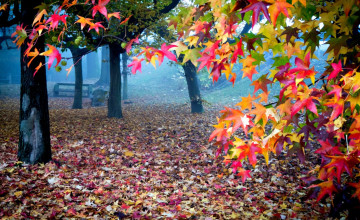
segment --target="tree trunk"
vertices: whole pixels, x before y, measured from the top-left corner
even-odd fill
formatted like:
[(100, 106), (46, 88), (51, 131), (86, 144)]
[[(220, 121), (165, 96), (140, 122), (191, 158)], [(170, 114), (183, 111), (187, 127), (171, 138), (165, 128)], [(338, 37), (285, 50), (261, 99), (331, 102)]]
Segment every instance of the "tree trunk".
[(191, 61), (187, 61), (182, 67), (183, 67), (185, 73), (185, 77), (187, 82), (189, 96), (191, 104), (191, 113), (200, 113), (204, 112), (202, 101), (200, 93), (199, 85), (196, 68)]
[[(19, 135), (18, 158), (21, 161), (32, 164), (39, 163), (45, 163), (51, 160), (50, 129), (49, 121), (48, 102), (46, 79), (46, 71), (45, 66), (41, 67), (34, 77), (35, 69), (40, 62), (45, 63), (45, 56), (37, 56), (28, 68), (27, 64), (30, 59), (24, 55), (24, 53), (30, 40), (27, 38), (21, 48), (21, 84), (20, 107)], [(21, 0), (21, 6), (22, 14), (21, 20), (24, 26), (31, 27), (33, 19), (36, 15), (37, 11), (35, 7), (43, 3), (43, 0), (35, 0), (31, 1), (27, 0)], [(44, 36), (42, 36), (37, 39), (35, 46), (40, 52), (44, 51)]]
[(123, 70), (122, 68), (123, 80), (123, 86), (122, 84), (123, 90), (123, 100), (127, 100), (128, 98), (128, 68), (127, 66), (128, 56), (126, 52), (122, 53), (122, 64)]
[(72, 109), (82, 109), (82, 94), (83, 80), (82, 61), (82, 57), (79, 56), (82, 54), (83, 50), (73, 46), (69, 48), (72, 54), (73, 60), (74, 65), (75, 63), (75, 90), (74, 99), (72, 107)]
[(110, 74), (109, 59), (110, 61), (109, 54), (109, 45), (106, 45), (102, 47), (101, 53), (102, 58), (101, 59), (101, 74), (99, 79), (95, 84), (95, 85), (100, 86), (108, 86), (110, 82)]
[(122, 118), (123, 117), (122, 113), (121, 104), (121, 82), (120, 61), (120, 54), (121, 50), (118, 45), (110, 45), (110, 88), (109, 92), (108, 109), (108, 117)]

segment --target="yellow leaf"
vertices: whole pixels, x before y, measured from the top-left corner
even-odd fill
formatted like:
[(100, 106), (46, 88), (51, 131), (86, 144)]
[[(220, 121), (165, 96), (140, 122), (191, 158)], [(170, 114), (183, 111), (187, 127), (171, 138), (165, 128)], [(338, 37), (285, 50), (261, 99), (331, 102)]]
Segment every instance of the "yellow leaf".
[(134, 153), (130, 151), (125, 151), (124, 155), (128, 157), (130, 157), (134, 156)]
[(301, 2), (301, 4), (303, 4), (306, 8), (306, 0), (292, 0), (292, 5), (293, 5), (297, 2)]
[(192, 46), (196, 46), (197, 42), (199, 38), (198, 36), (189, 36), (185, 41), (185, 42), (189, 42), (189, 46), (191, 47)]
[(240, 218), (240, 214), (238, 213), (232, 212), (231, 218), (234, 219), (239, 219)]
[(280, 205), (281, 210), (282, 209), (286, 209), (287, 207), (288, 206), (284, 203)]
[(135, 206), (138, 206), (136, 205), (140, 204), (144, 202), (142, 200), (138, 200), (135, 202)]
[(13, 194), (17, 197), (19, 197), (24, 193), (22, 191), (18, 191)]
[(181, 52), (182, 52), (188, 49), (188, 46), (184, 44), (184, 43), (180, 41), (177, 41), (171, 44), (172, 45), (176, 45), (177, 47), (170, 48), (170, 50), (175, 50), (177, 56), (179, 56)]
[(338, 117), (334, 122), (335, 127), (339, 129), (340, 128), (341, 128), (346, 121), (346, 119), (342, 117)]
[(156, 62), (157, 58), (154, 56), (152, 56), (150, 62), (154, 67), (156, 70)]

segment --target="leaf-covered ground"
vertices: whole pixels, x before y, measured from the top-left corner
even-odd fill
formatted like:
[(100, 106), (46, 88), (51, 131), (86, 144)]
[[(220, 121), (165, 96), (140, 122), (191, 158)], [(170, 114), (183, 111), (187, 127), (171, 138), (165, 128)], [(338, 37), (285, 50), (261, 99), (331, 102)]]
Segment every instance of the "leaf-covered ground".
[(273, 159), (268, 167), (261, 161), (251, 174), (252, 178), (243, 183), (240, 178), (233, 174), (220, 158), (216, 159), (214, 155), (216, 148), (207, 142), (208, 138), (221, 106), (207, 106), (206, 113), (199, 115), (189, 114), (189, 106), (177, 104), (171, 105), (144, 105), (142, 100), (135, 100), (123, 107), (124, 119), (108, 119), (106, 115), (107, 111), (105, 107), (89, 108), (89, 100), (85, 100), (85, 110), (70, 110), (72, 99), (49, 99), (53, 161), (44, 165), (28, 165), (19, 163), (16, 158), (18, 135), (18, 99), (13, 99), (0, 99), (1, 134), (0, 139), (0, 218), (21, 219), (95, 218), (158, 219), (288, 219), (292, 218), (307, 219), (323, 218), (327, 216), (329, 204), (314, 204), (314, 200), (303, 200), (308, 189), (299, 179), (310, 167), (299, 165), (297, 160), (292, 158), (279, 161)]

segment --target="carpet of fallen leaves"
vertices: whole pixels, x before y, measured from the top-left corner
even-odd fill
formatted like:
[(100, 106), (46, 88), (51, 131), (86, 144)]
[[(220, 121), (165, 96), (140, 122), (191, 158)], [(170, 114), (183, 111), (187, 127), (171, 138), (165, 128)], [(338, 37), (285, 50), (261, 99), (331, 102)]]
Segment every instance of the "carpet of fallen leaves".
[(215, 147), (207, 141), (221, 106), (208, 106), (204, 114), (189, 114), (189, 106), (176, 104), (160, 105), (146, 105), (139, 99), (123, 106), (124, 119), (110, 119), (106, 117), (107, 107), (89, 108), (89, 100), (85, 100), (84, 110), (71, 110), (72, 99), (68, 98), (49, 99), (53, 161), (46, 164), (30, 165), (19, 163), (16, 158), (18, 137), (18, 99), (0, 99), (1, 137), (0, 135), (0, 218), (21, 219), (59, 219), (63, 218), (132, 219), (286, 219), (294, 218), (303, 219), (326, 218), (330, 204), (314, 204), (314, 200), (304, 200), (308, 189), (298, 177), (308, 172), (310, 168), (299, 164), (295, 158), (280, 160), (271, 160), (269, 167), (260, 162), (251, 174), (252, 178), (243, 183), (239, 177), (231, 173), (231, 169), (222, 162), (222, 158), (215, 158)]

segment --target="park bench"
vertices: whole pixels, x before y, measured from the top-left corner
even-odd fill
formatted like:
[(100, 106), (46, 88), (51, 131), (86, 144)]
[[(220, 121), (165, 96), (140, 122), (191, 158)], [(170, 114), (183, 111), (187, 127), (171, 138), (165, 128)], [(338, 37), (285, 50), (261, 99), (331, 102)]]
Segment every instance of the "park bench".
[[(75, 90), (75, 83), (56, 83), (54, 86), (53, 93), (55, 97), (61, 97), (74, 96)], [(90, 96), (92, 93), (93, 89), (93, 85), (91, 84), (84, 84), (82, 85), (83, 93), (83, 97), (90, 97)]]

